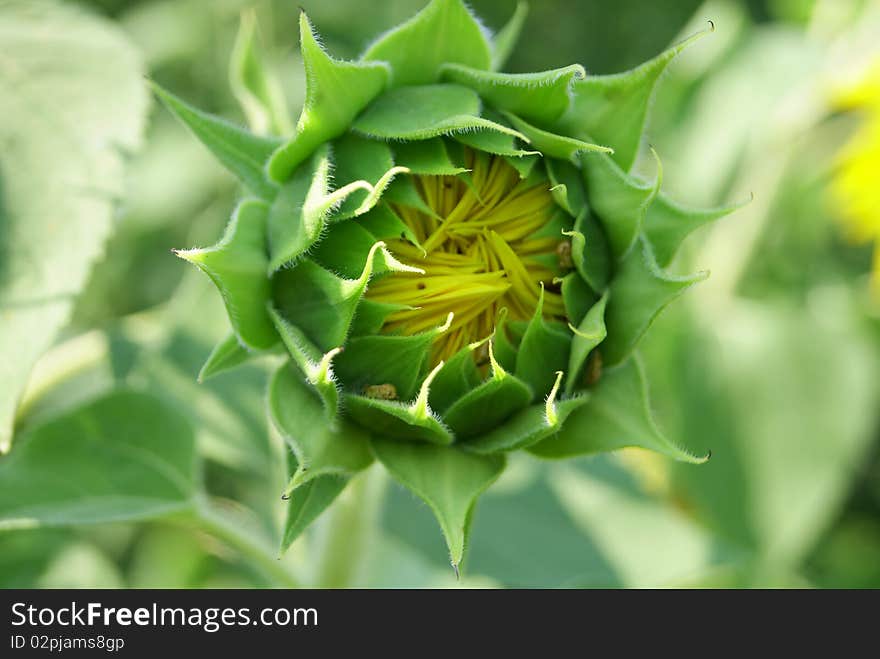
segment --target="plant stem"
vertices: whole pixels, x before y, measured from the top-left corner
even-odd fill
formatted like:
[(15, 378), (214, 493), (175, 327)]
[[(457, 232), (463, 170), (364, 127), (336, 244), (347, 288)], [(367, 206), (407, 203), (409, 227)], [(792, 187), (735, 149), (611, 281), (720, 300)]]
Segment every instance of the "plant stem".
[(330, 509), (318, 530), (315, 553), (318, 558), (314, 582), (319, 588), (347, 588), (357, 584), (367, 557), (377, 535), (382, 501), (387, 483), (385, 472), (381, 467), (376, 465), (355, 477), (341, 497)]
[(201, 498), (197, 502), (192, 512), (186, 519), (194, 524), (200, 529), (220, 540), (236, 551), (261, 572), (274, 586), (282, 588), (297, 588), (301, 586), (299, 579), (283, 564), (278, 556), (277, 547), (273, 547), (268, 539), (254, 530), (247, 520), (239, 520), (232, 514), (206, 498)]

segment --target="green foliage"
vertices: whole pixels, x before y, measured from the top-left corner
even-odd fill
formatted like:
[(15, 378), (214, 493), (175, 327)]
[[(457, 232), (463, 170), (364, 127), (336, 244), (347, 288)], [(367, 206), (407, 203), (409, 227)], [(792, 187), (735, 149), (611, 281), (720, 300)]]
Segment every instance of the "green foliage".
[[(4, 64), (0, 77), (3, 125), (0, 129), (2, 183), (0, 265), (0, 343), (3, 347), (0, 393), (0, 453), (7, 451), (11, 443), (15, 409), (34, 362), (50, 345), (69, 318), (74, 298), (84, 286), (93, 263), (101, 254), (112, 227), (114, 210), (123, 190), (125, 159), (140, 143), (148, 98), (141, 79), (143, 67), (137, 54), (118, 30), (78, 9), (47, 1), (7, 0), (0, 4)], [(64, 71), (65, 84), (59, 86), (57, 78), (43, 72)]]

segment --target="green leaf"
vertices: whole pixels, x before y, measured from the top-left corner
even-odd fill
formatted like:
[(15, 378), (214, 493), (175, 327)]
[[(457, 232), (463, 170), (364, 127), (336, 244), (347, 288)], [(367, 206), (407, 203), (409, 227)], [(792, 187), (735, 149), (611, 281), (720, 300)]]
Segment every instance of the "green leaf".
[(528, 141), (522, 134), (508, 127), (480, 116), (481, 101), (475, 91), (461, 85), (447, 84), (433, 84), (392, 89), (379, 96), (352, 124), (353, 130), (375, 138), (397, 140), (423, 140), (439, 136), (481, 129), (513, 136)]
[(121, 31), (74, 6), (42, 1), (5, 1), (0, 9), (2, 54), (0, 108), (0, 171), (2, 175), (2, 201), (0, 211), (0, 362), (0, 454), (10, 447), (15, 407), (35, 361), (51, 344), (70, 314), (74, 299), (86, 283), (93, 262), (104, 252), (104, 243), (113, 228), (116, 203), (123, 193), (125, 157), (139, 148), (148, 101), (140, 58)]
[(480, 26), (461, 0), (432, 0), (430, 4), (411, 19), (382, 36), (368, 48), (362, 60), (372, 61), (379, 60), (389, 63), (392, 71), (391, 84), (396, 87), (432, 83), (438, 79), (441, 65), (450, 62), (462, 64), (479, 69), (488, 69), (491, 63), (490, 47)]
[(544, 396), (550, 391), (556, 378), (556, 372), (565, 370), (568, 366), (572, 343), (572, 338), (561, 325), (552, 325), (544, 320), (543, 313), (544, 290), (542, 285), (537, 306), (518, 348), (515, 372), (516, 377), (529, 385), (536, 396)]
[(640, 66), (625, 73), (602, 76), (591, 76), (573, 83), (571, 103), (567, 111), (558, 121), (556, 128), (575, 138), (587, 140), (595, 139), (614, 148), (613, 160), (625, 172), (629, 171), (635, 159), (639, 148), (648, 108), (656, 82), (672, 59), (696, 39), (708, 32), (704, 31), (689, 38)]
[(581, 376), (584, 365), (590, 352), (606, 338), (607, 332), (604, 318), (608, 295), (607, 291), (602, 297), (589, 311), (577, 327), (572, 327), (574, 334), (571, 345), (571, 349), (568, 367), (568, 375), (565, 387), (566, 393), (570, 395), (576, 387)]
[(300, 28), (301, 48), (307, 83), (305, 103), (293, 138), (275, 151), (268, 164), (269, 177), (278, 182), (285, 182), (302, 162), (307, 160), (320, 145), (342, 135), (349, 127), (352, 121), (387, 85), (389, 74), (387, 66), (381, 63), (335, 61), (320, 47), (304, 11), (300, 15)]
[(705, 271), (686, 276), (674, 276), (660, 270), (648, 244), (643, 239), (639, 248), (633, 249), (620, 265), (619, 270), (610, 287), (610, 296), (605, 315), (608, 336), (603, 344), (602, 355), (605, 363), (611, 365), (621, 362), (628, 357), (655, 319), (666, 306), (690, 287), (706, 279), (709, 273)]
[(265, 248), (266, 226), (269, 209), (264, 202), (252, 199), (242, 202), (236, 210), (221, 241), (214, 247), (204, 249), (178, 250), (177, 255), (194, 264), (209, 276), (222, 295), (233, 328), (241, 343), (255, 350), (269, 349), (278, 343), (278, 337), (266, 308), (270, 293), (270, 282), (265, 273), (268, 261)]
[(453, 447), (433, 446), (373, 438), (371, 444), (375, 456), (385, 466), (395, 479), (422, 499), (432, 510), (442, 530), (449, 550), (451, 562), (456, 570), (462, 561), (467, 543), (469, 527), (476, 498), (495, 481), (504, 469), (505, 460), (503, 455), (481, 456), (466, 453)]
[(518, 144), (517, 138), (513, 135), (492, 130), (473, 130), (475, 131), (462, 132), (452, 135), (455, 141), (480, 151), (506, 157), (511, 161), (523, 161), (531, 163), (527, 158), (540, 156), (539, 152), (532, 150), (524, 150)]
[(48, 525), (72, 525), (153, 518), (181, 512), (190, 508), (198, 486), (199, 477), (194, 435), (186, 420), (173, 408), (146, 394), (118, 391), (59, 417), (29, 433), (10, 455), (0, 460), (0, 529)]
[(557, 402), (556, 397), (563, 374), (560, 370), (556, 375), (555, 383), (544, 404), (530, 406), (518, 413), (502, 425), (481, 436), (468, 441), (463, 446), (466, 450), (481, 454), (489, 454), (526, 448), (556, 433), (571, 413), (585, 404), (588, 399), (587, 394)]
[(704, 209), (688, 208), (677, 203), (660, 192), (648, 209), (644, 224), (644, 233), (651, 245), (658, 263), (662, 267), (666, 267), (672, 261), (684, 239), (695, 229), (724, 217), (743, 207), (748, 202), (721, 207)]
[(321, 399), (306, 383), (299, 372), (288, 363), (281, 366), (272, 377), (269, 387), (269, 412), (275, 426), (296, 455), (297, 467), (285, 492), (288, 497), (293, 490), (319, 476), (336, 475), (349, 476), (367, 467), (372, 461), (367, 442), (366, 432), (340, 419), (327, 420)]
[(199, 383), (242, 364), (253, 358), (256, 354), (249, 351), (241, 345), (235, 333), (230, 333), (214, 347), (198, 375)]
[(243, 109), (251, 128), (258, 134), (272, 133), (285, 135), (292, 133), (293, 127), (280, 81), (266, 67), (258, 47), (256, 14), (253, 8), (242, 11), (239, 29), (230, 62), (230, 81), (232, 90)]
[(223, 119), (198, 110), (170, 92), (153, 83), (153, 90), (173, 115), (177, 118), (206, 146), (222, 165), (238, 178), (250, 192), (267, 201), (271, 201), (277, 190), (276, 186), (266, 178), (264, 167), (269, 157), (278, 146), (278, 140), (255, 135)]
[(571, 414), (557, 435), (532, 446), (529, 450), (540, 457), (549, 458), (565, 458), (581, 455), (612, 451), (627, 447), (639, 447), (652, 450), (677, 460), (699, 464), (705, 462), (707, 458), (699, 458), (670, 442), (657, 428), (650, 410), (647, 388), (643, 368), (639, 359), (633, 358), (615, 368), (606, 370), (596, 386), (591, 391), (588, 403)]
[(561, 290), (567, 317), (570, 323), (579, 323), (598, 299), (597, 295), (577, 272), (572, 272), (561, 279)]
[(506, 24), (496, 33), (492, 41), (492, 49), (491, 68), (496, 71), (502, 68), (515, 48), (526, 19), (528, 12), (528, 3), (522, 0), (518, 4), (513, 14)]

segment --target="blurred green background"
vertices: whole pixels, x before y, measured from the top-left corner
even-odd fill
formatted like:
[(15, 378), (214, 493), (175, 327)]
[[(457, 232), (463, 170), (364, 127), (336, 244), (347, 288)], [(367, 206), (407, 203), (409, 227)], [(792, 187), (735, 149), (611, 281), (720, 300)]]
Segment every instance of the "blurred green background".
[[(834, 109), (833, 90), (880, 51), (874, 41), (880, 25), (879, 3), (862, 0), (617, 0), (533, 1), (510, 71), (542, 70), (580, 61), (593, 74), (630, 69), (713, 19), (717, 30), (674, 61), (655, 98), (648, 135), (664, 164), (664, 188), (683, 201), (712, 205), (755, 198), (745, 209), (692, 237), (677, 267), (712, 268), (712, 278), (664, 313), (643, 350), (657, 415), (667, 434), (694, 451), (714, 454), (707, 466), (679, 465), (634, 451), (558, 464), (519, 460), (478, 505), (464, 584), (471, 586), (570, 587), (657, 586), (880, 587), (880, 316), (867, 284), (872, 248), (845, 241), (826, 189), (838, 151), (862, 117)], [(264, 417), (265, 368), (257, 364), (199, 385), (195, 376), (212, 345), (224, 335), (224, 313), (207, 282), (168, 250), (211, 243), (221, 233), (237, 193), (232, 179), (169, 114), (153, 102), (141, 148), (128, 156), (111, 235), (75, 305), (72, 320), (38, 368), (63, 372), (28, 397), (16, 423), (22, 433), (110, 389), (124, 386), (157, 393), (177, 403), (193, 423), (210, 494), (235, 502), (245, 522), (269, 535), (279, 512), (283, 466)], [(212, 530), (164, 521), (0, 530), (0, 584), (4, 587), (201, 587), (274, 585), (271, 577)], [(77, 5), (102, 17), (141, 53), (144, 74), (200, 108), (244, 124), (245, 118), (229, 86), (229, 61), (243, 8), (256, 10), (262, 47), (296, 117), (305, 89), (296, 33), (297, 4), (280, 0), (81, 0)], [(320, 559), (345, 500), (292, 548), (284, 563), (307, 585), (453, 586), (444, 544), (426, 507), (407, 493), (388, 484), (376, 527), (341, 583)], [(375, 35), (418, 11), (422, 0), (300, 0), (332, 54), (355, 57)], [(514, 10), (514, 0), (473, 0), (470, 4), (492, 30), (501, 27)]]

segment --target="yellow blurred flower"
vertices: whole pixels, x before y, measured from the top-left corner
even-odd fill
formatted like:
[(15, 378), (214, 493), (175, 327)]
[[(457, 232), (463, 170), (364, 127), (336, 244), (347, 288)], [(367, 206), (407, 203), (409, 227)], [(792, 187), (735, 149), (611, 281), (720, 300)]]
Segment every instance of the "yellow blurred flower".
[(874, 242), (874, 254), (872, 284), (874, 291), (880, 293), (880, 60), (878, 60), (859, 83), (838, 96), (838, 105), (843, 109), (858, 111), (864, 115), (864, 119), (855, 133), (839, 153), (839, 161), (831, 186), (838, 210), (849, 238), (858, 243)]

